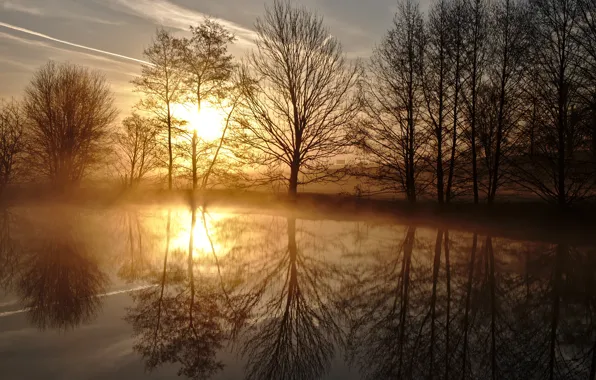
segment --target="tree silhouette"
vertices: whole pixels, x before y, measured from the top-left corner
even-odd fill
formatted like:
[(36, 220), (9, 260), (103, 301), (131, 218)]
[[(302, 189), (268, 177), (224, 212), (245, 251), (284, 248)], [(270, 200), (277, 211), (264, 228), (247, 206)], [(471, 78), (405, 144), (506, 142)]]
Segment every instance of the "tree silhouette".
[(28, 156), (30, 160), (30, 169), (37, 175), (46, 175), (54, 185), (62, 189), (78, 183), (94, 165), (101, 161), (107, 147), (109, 129), (117, 115), (112, 93), (102, 74), (71, 64), (57, 64), (50, 61), (36, 72), (25, 92), (24, 106), (30, 127), (27, 132), (28, 148)]
[(183, 99), (184, 91), (183, 82), (184, 78), (181, 68), (181, 58), (178, 51), (176, 39), (164, 29), (158, 29), (152, 45), (145, 49), (143, 54), (148, 63), (142, 65), (142, 75), (132, 81), (136, 91), (145, 94), (138, 107), (152, 113), (161, 130), (166, 132), (166, 145), (168, 153), (167, 166), (168, 170), (168, 190), (172, 189), (174, 163), (173, 140), (176, 134), (177, 128), (182, 122), (175, 117), (172, 105)]
[(0, 188), (5, 188), (8, 183), (12, 180), (16, 171), (22, 163), (21, 161), (25, 152), (25, 138), (24, 134), (26, 126), (26, 118), (22, 105), (14, 100), (7, 102), (0, 100)]
[(134, 112), (132, 115), (124, 119), (122, 123), (123, 130), (116, 132), (113, 136), (117, 158), (117, 170), (123, 178), (124, 185), (130, 187), (139, 183), (150, 172), (158, 168), (160, 164), (159, 157), (162, 152), (160, 143), (158, 141), (158, 130), (151, 119), (143, 117)]
[(257, 34), (256, 51), (249, 56), (245, 74), (254, 79), (252, 85), (245, 88), (245, 101), (240, 113), (241, 124), (235, 130), (234, 141), (250, 148), (243, 151), (243, 158), (258, 168), (268, 168), (270, 181), (281, 180), (288, 183), (289, 195), (296, 195), (298, 185), (330, 178), (337, 173), (329, 170), (333, 158), (347, 149), (347, 126), (354, 118), (358, 111), (355, 87), (360, 72), (359, 68), (348, 61), (342, 52), (341, 46), (325, 27), (322, 18), (285, 0), (275, 0), (272, 6), (266, 8), (265, 16), (257, 20), (256, 27)]
[(366, 164), (358, 174), (365, 178), (373, 179), (374, 184), (382, 190), (398, 189), (404, 191), (410, 203), (416, 201), (417, 187), (423, 167), (422, 154), (424, 137), (422, 133), (421, 123), (423, 100), (421, 68), (424, 51), (424, 40), (423, 19), (417, 3), (407, 0), (400, 3), (398, 11), (394, 18), (393, 28), (389, 31), (380, 47), (376, 49), (370, 64), (370, 81), (363, 81), (364, 90), (363, 109), (367, 117), (358, 130), (357, 146), (363, 151)]
[[(227, 88), (235, 66), (232, 55), (228, 53), (228, 45), (234, 42), (235, 38), (227, 29), (217, 22), (208, 18), (196, 27), (190, 27), (191, 37), (178, 40), (177, 47), (181, 56), (181, 68), (185, 73), (184, 81), (185, 85), (185, 90), (190, 96), (191, 101), (195, 104), (200, 114), (203, 102), (217, 103), (227, 96)], [(215, 126), (202, 126), (194, 125), (192, 134), (191, 147), (191, 160), (192, 186), (193, 190), (197, 188), (198, 181), (197, 150), (198, 138), (197, 129), (203, 127), (211, 128)]]

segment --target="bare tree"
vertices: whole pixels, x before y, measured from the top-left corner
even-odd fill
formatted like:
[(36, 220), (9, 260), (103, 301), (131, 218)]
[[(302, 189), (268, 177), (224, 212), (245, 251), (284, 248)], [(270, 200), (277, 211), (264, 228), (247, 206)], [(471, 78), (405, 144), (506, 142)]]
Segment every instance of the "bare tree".
[(491, 45), (493, 60), (488, 72), (492, 86), (497, 89), (496, 98), (498, 104), (496, 118), (496, 134), (494, 144), (494, 155), (489, 154), (485, 156), (492, 156), (492, 162), (488, 168), (489, 177), (488, 190), (488, 202), (493, 203), (502, 177), (501, 163), (507, 156), (507, 152), (515, 138), (514, 133), (521, 116), (523, 84), (531, 41), (528, 25), (531, 21), (526, 4), (513, 0), (501, 0), (494, 6), (494, 32)]
[(446, 201), (449, 202), (454, 196), (454, 174), (456, 169), (455, 165), (459, 154), (459, 138), (461, 119), (460, 117), (462, 112), (460, 107), (462, 91), (466, 63), (465, 58), (465, 37), (466, 15), (463, 0), (452, 0), (448, 3), (447, 18), (448, 29), (447, 56), (448, 62), (452, 77), (452, 90), (451, 109), (452, 115), (450, 135), (451, 134), (450, 148), (449, 169), (445, 194)]
[(437, 199), (440, 204), (445, 202), (445, 178), (443, 162), (444, 158), (443, 151), (445, 147), (447, 108), (448, 97), (449, 69), (447, 56), (449, 32), (448, 23), (448, 5), (445, 0), (441, 0), (431, 8), (428, 21), (428, 44), (426, 49), (423, 69), (424, 77), (424, 91), (427, 108), (427, 126), (432, 139), (428, 147), (436, 156), (434, 164), (435, 168)]
[(77, 183), (83, 178), (90, 167), (102, 159), (102, 152), (106, 147), (110, 127), (117, 115), (111, 90), (102, 74), (71, 64), (57, 64), (51, 61), (36, 72), (25, 93), (25, 110), (30, 126), (28, 130), (29, 156), (35, 172), (46, 176), (56, 185), (63, 188)]
[(24, 133), (26, 125), (26, 118), (21, 104), (13, 100), (9, 102), (0, 101), (0, 188), (3, 189), (13, 179), (15, 170), (18, 166), (20, 160), (24, 153), (25, 148)]
[(330, 160), (346, 150), (348, 124), (355, 118), (358, 108), (355, 86), (361, 74), (358, 65), (350, 63), (343, 54), (341, 46), (324, 25), (322, 17), (316, 15), (303, 8), (293, 6), (289, 1), (275, 0), (272, 6), (266, 8), (265, 16), (257, 20), (256, 27), (257, 35), (256, 50), (248, 59), (249, 72), (256, 80), (246, 90), (241, 124), (234, 136), (241, 145), (249, 146), (244, 157), (249, 162), (262, 167), (289, 169), (289, 176), (282, 172), (278, 178), (288, 182), (290, 195), (295, 196), (299, 184), (305, 184), (330, 178), (334, 173), (330, 169)]
[(577, 36), (577, 41), (580, 47), (580, 55), (582, 58), (579, 63), (582, 76), (585, 82), (580, 93), (585, 115), (584, 130), (586, 140), (590, 141), (590, 148), (592, 155), (592, 161), (596, 162), (596, 0), (579, 0), (580, 13), (579, 28), (579, 32)]
[(117, 157), (117, 164), (124, 177), (127, 186), (132, 186), (139, 183), (144, 176), (159, 166), (159, 156), (161, 152), (161, 145), (158, 141), (158, 131), (153, 120), (134, 113), (122, 121), (122, 129), (114, 134), (114, 140)]
[(472, 178), (474, 203), (479, 203), (479, 175), (478, 171), (477, 132), (478, 122), (477, 118), (478, 96), (479, 88), (482, 84), (484, 71), (488, 56), (487, 52), (488, 42), (489, 18), (486, 0), (469, 0), (464, 3), (466, 16), (465, 19), (469, 27), (467, 32), (466, 41), (466, 59), (469, 63), (468, 70), (468, 83), (462, 87), (462, 96), (464, 99), (464, 117), (467, 123), (471, 150)]
[[(185, 81), (186, 91), (190, 96), (190, 100), (196, 104), (199, 113), (204, 102), (214, 103), (226, 97), (226, 86), (231, 77), (234, 67), (233, 57), (228, 51), (228, 45), (234, 42), (235, 38), (227, 29), (217, 22), (208, 18), (201, 24), (190, 28), (191, 38), (184, 38), (178, 41), (178, 47), (182, 56), (181, 65), (186, 74)], [(192, 177), (193, 191), (197, 186), (198, 180), (197, 169), (197, 148), (198, 140), (197, 129), (201, 127), (212, 128), (216, 126), (202, 126), (194, 125), (191, 144), (192, 148), (191, 162), (192, 166)]]
[(145, 97), (140, 103), (139, 108), (151, 112), (167, 135), (168, 163), (168, 189), (172, 190), (172, 180), (174, 163), (173, 146), (173, 138), (177, 128), (181, 122), (174, 117), (172, 105), (180, 101), (183, 94), (183, 76), (181, 70), (181, 61), (176, 40), (170, 33), (163, 29), (159, 29), (152, 44), (144, 50), (144, 58), (149, 62), (142, 65), (142, 75), (132, 81), (135, 87), (135, 91), (143, 93)]
[(534, 20), (532, 51), (533, 77), (528, 87), (537, 94), (542, 109), (545, 113), (543, 125), (537, 131), (540, 135), (541, 144), (537, 146), (541, 156), (520, 162), (513, 173), (518, 183), (545, 199), (553, 201), (561, 207), (566, 207), (575, 200), (584, 197), (591, 189), (593, 182), (591, 174), (576, 156), (576, 149), (582, 144), (578, 126), (578, 107), (580, 103), (579, 93), (584, 81), (578, 63), (581, 58), (577, 39), (580, 10), (577, 0), (536, 0), (531, 3)]
[(417, 1), (405, 0), (400, 2), (397, 14), (394, 19), (393, 27), (387, 34), (381, 45), (375, 50), (370, 66), (370, 81), (364, 81), (363, 111), (366, 115), (366, 121), (358, 129), (357, 146), (364, 152), (366, 161), (371, 162), (375, 167), (374, 171), (364, 167), (360, 175), (374, 180), (381, 185), (381, 190), (398, 189), (404, 192), (409, 202), (415, 202), (417, 197), (417, 183), (421, 172), (423, 143), (421, 114), (424, 102), (422, 83), (421, 68), (424, 51), (424, 41), (423, 20)]

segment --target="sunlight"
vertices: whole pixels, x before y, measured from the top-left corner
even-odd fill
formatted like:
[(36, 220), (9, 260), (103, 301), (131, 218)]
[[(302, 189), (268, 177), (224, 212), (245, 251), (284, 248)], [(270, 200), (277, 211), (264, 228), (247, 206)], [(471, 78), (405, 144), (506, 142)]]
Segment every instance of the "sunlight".
[(225, 117), (224, 113), (208, 103), (203, 103), (203, 104), (199, 113), (195, 104), (189, 103), (176, 103), (172, 105), (172, 110), (174, 117), (187, 121), (186, 129), (191, 131), (196, 129), (198, 136), (207, 141), (212, 141), (221, 137)]
[[(223, 246), (218, 240), (216, 234), (216, 229), (214, 225), (225, 216), (219, 214), (212, 214), (206, 215), (207, 231), (205, 228), (202, 217), (201, 212), (197, 210), (196, 217), (196, 223), (193, 231), (194, 235), (194, 245), (193, 256), (197, 258), (202, 257), (211, 258), (213, 254), (211, 242), (218, 257), (224, 253)], [(175, 213), (172, 216), (176, 221), (173, 235), (170, 244), (170, 249), (175, 250), (187, 251), (190, 239), (192, 217), (190, 212), (184, 211), (185, 212)]]

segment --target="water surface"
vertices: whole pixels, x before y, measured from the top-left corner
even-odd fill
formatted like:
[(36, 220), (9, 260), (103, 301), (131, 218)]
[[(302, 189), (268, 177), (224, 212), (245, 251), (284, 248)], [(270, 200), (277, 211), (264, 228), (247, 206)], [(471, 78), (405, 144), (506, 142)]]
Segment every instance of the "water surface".
[(488, 234), (370, 220), (356, 221), (298, 219), (289, 211), (270, 216), (258, 210), (205, 209), (176, 206), (135, 206), (101, 209), (84, 206), (18, 206), (0, 212), (0, 379), (155, 379), (176, 377), (196, 379), (479, 379), (560, 379), (593, 378), (596, 371), (596, 245), (548, 235), (548, 241), (526, 241)]

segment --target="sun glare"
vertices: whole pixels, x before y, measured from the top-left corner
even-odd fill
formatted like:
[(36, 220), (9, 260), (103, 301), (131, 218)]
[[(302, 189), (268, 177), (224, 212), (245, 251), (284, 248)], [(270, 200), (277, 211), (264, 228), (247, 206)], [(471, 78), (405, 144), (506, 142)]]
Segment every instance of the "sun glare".
[[(201, 213), (197, 210), (197, 217), (195, 226), (193, 230), (193, 257), (212, 257), (214, 249), (217, 256), (225, 255), (225, 247), (217, 237), (217, 230), (214, 225), (218, 221), (225, 217), (225, 215), (219, 214), (211, 214), (206, 216), (207, 229), (205, 229)], [(179, 212), (172, 215), (175, 221), (173, 225), (175, 231), (170, 242), (170, 249), (175, 250), (187, 251), (189, 245), (191, 233), (191, 216), (190, 212)]]
[(186, 127), (189, 131), (196, 130), (199, 137), (208, 141), (212, 141), (221, 137), (225, 117), (223, 112), (206, 103), (203, 104), (200, 112), (197, 110), (196, 105), (188, 103), (182, 104), (178, 103), (173, 105), (173, 115), (177, 118), (186, 121)]

